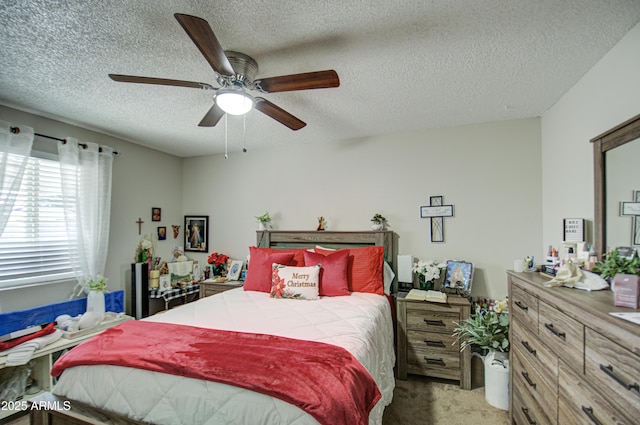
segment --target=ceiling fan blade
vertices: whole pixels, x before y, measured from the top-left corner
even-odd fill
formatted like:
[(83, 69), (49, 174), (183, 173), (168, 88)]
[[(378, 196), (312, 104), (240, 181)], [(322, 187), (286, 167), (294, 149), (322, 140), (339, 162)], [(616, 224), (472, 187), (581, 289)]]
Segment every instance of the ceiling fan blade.
[(268, 93), (313, 89), (339, 87), (340, 83), (337, 73), (333, 70), (320, 71), (296, 74), (260, 79), (259, 82), (262, 89)]
[(159, 78), (135, 76), (115, 74), (108, 74), (111, 79), (118, 82), (136, 83), (147, 84), (162, 85), (184, 87), (203, 89), (216, 90), (210, 85), (205, 83)]
[(260, 97), (256, 97), (255, 109), (256, 109), (293, 130), (298, 130), (306, 126), (306, 123), (274, 104), (265, 99)]
[(216, 125), (225, 113), (225, 112), (214, 103), (214, 104), (200, 122), (197, 126), (204, 127), (212, 127)]
[(174, 16), (198, 48), (214, 70), (216, 72), (221, 75), (234, 76), (235, 72), (224, 51), (207, 21), (201, 18), (189, 15), (175, 13)]

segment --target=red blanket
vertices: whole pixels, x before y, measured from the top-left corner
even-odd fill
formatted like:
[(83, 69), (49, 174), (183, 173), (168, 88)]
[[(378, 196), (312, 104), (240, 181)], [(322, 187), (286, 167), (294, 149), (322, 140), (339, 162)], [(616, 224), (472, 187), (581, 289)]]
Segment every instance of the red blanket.
[(137, 321), (127, 321), (106, 331), (74, 348), (56, 362), (51, 371), (52, 376), (59, 376), (66, 368), (82, 365), (117, 365), (218, 382), (232, 385), (278, 398), (301, 408), (325, 425), (367, 425), (370, 412), (382, 395), (367, 370), (348, 352), (341, 347), (315, 342), (298, 340), (270, 335), (224, 331), (172, 324)]

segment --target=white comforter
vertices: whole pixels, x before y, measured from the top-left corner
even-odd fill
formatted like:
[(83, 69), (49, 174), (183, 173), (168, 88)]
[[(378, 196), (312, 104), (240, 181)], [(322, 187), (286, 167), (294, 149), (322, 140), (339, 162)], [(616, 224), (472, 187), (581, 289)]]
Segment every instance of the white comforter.
[[(389, 301), (381, 295), (358, 293), (342, 297), (326, 297), (313, 301), (273, 299), (266, 293), (248, 291), (238, 288), (182, 306), (143, 320), (246, 332), (273, 334), (286, 337), (323, 342), (343, 347), (356, 357), (372, 375), (382, 394), (382, 398), (370, 414), (369, 424), (381, 425), (383, 408), (391, 402), (395, 384), (393, 372), (395, 357), (393, 346), (393, 329)], [(81, 366), (65, 371), (53, 390), (55, 394), (103, 408), (135, 419), (160, 425), (193, 424), (248, 425), (319, 424), (314, 418), (295, 406), (269, 396), (223, 384), (116, 366)]]

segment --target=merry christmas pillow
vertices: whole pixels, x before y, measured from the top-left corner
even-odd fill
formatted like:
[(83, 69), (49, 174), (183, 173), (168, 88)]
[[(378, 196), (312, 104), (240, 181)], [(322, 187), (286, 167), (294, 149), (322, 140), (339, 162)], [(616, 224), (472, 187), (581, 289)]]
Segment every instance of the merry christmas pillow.
[(320, 266), (303, 267), (287, 266), (279, 264), (272, 264), (272, 285), (270, 295), (273, 298), (283, 298), (296, 299), (315, 300), (319, 298), (319, 282)]

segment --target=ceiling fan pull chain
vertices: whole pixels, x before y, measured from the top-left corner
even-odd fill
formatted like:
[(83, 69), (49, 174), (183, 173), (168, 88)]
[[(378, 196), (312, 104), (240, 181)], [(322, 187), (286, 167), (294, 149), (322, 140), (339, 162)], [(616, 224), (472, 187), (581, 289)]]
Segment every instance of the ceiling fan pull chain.
[(243, 115), (243, 152), (245, 153), (247, 152), (246, 145), (246, 115), (247, 114)]
[(228, 114), (225, 114), (225, 155), (225, 159), (228, 159), (228, 118)]

